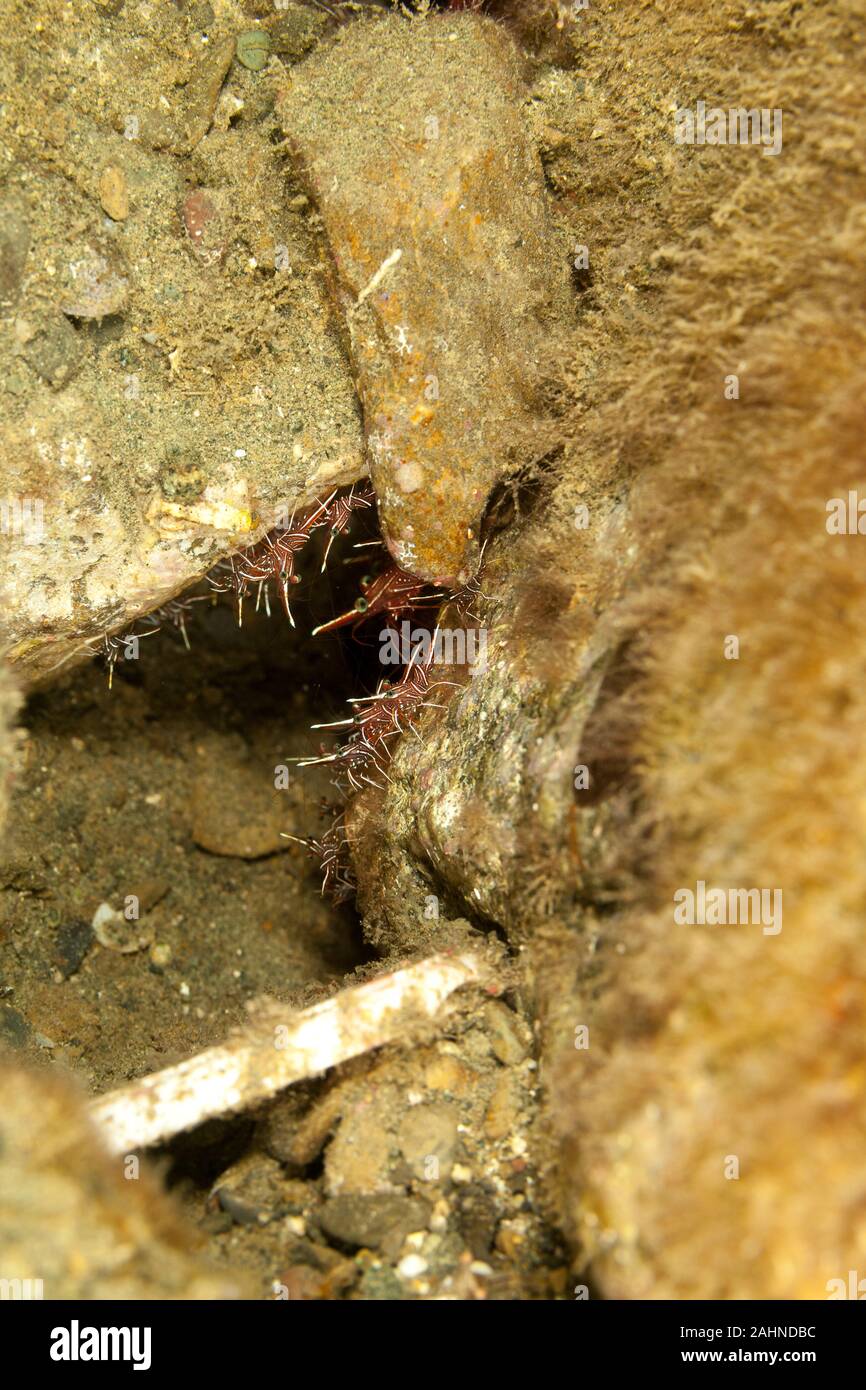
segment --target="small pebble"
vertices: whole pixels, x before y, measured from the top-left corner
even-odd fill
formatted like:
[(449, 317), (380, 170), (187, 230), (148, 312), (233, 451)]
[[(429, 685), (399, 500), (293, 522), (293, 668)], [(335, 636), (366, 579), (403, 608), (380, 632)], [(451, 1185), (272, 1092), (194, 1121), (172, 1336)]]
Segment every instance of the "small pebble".
[(198, 256), (208, 264), (214, 264), (223, 257), (226, 247), (226, 235), (224, 222), (225, 208), (217, 191), (211, 191), (200, 187), (192, 190), (185, 199), (182, 211), (183, 221), (192, 246)]
[(435, 1203), (429, 1224), (432, 1232), (441, 1232), (447, 1230), (449, 1212), (450, 1210), (448, 1203), (443, 1198)]
[(254, 71), (261, 71), (267, 63), (270, 51), (270, 35), (264, 30), (248, 30), (238, 35), (236, 46), (237, 57), (240, 63), (248, 69)]
[(125, 309), (128, 295), (128, 280), (107, 257), (97, 252), (87, 252), (68, 264), (68, 287), (59, 305), (64, 313), (73, 318), (100, 319), (120, 313)]
[(74, 918), (58, 927), (55, 944), (54, 956), (61, 978), (67, 978), (78, 970), (92, 941), (93, 933), (91, 924), (80, 918)]
[(485, 1023), (490, 1036), (492, 1049), (497, 1059), (505, 1065), (516, 1065), (525, 1059), (531, 1042), (531, 1035), (525, 1022), (510, 1009), (499, 1001), (492, 1001), (485, 1006), (484, 1013)]
[(98, 907), (92, 919), (92, 931), (98, 943), (106, 949), (123, 954), (135, 953), (149, 945), (152, 939), (152, 928), (141, 926), (136, 920), (127, 920), (123, 913), (117, 911), (104, 901)]
[(124, 221), (129, 214), (129, 200), (125, 172), (116, 165), (108, 165), (103, 171), (100, 178), (99, 191), (100, 201), (104, 211), (114, 221)]

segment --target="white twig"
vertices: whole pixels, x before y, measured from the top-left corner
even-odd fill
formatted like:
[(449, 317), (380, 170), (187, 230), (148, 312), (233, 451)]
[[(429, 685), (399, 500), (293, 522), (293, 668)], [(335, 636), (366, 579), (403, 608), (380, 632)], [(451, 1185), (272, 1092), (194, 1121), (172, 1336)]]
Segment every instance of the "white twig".
[(437, 955), (348, 989), (308, 1009), (293, 1013), (275, 1003), (264, 1010), (247, 1031), (172, 1067), (127, 1084), (91, 1102), (90, 1111), (112, 1152), (122, 1153), (156, 1144), (210, 1119), (235, 1113), (269, 1098), (290, 1084), (313, 1076), (379, 1046), (406, 1038), (414, 1018), (433, 1018), (450, 994), (463, 985), (492, 983), (489, 970), (475, 955)]
[(396, 248), (387, 256), (366, 286), (362, 289), (350, 311), (351, 316), (356, 314), (366, 300), (378, 287), (384, 278), (402, 257), (402, 248)]

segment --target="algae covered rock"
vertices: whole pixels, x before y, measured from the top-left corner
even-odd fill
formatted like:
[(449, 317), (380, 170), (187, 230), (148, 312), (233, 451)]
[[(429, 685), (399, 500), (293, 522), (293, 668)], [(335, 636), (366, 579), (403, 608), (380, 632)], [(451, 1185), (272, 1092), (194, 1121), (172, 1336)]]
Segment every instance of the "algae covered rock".
[(105, 633), (127, 633), (138, 619), (189, 587), (225, 555), (256, 540), (287, 510), (364, 473), (362, 433), (352, 381), (338, 343), (323, 328), (328, 311), (315, 239), (286, 186), (286, 159), (267, 94), (253, 102), (245, 83), (269, 80), (234, 61), (235, 34), (202, 34), (193, 16), (162, 6), (143, 29), (132, 7), (68, 8), (47, 0), (36, 33), (22, 6), (0, 59), (6, 114), (0, 168), (0, 649), (26, 686), (63, 674), (101, 648)]
[(474, 16), (444, 16), (414, 24), (398, 18), (350, 27), (293, 72), (277, 110), (321, 215), (333, 260), (335, 284), (364, 410), (367, 451), (384, 537), (399, 564), (423, 578), (456, 586), (477, 570), (480, 520), (494, 483), (550, 447), (538, 409), (542, 357), (550, 358), (558, 316), (563, 313), (567, 260), (550, 227), (541, 165), (528, 137), (522, 110), (525, 95), (516, 48), (502, 27)]

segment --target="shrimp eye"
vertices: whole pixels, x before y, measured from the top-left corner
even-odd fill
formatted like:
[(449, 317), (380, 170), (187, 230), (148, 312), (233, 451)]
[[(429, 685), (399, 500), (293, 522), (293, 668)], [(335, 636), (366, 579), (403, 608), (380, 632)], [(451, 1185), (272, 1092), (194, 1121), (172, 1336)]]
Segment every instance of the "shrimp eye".
[(360, 582), (360, 588), (365, 591), (370, 585), (372, 581), (372, 577), (368, 574), (361, 577)]
[(289, 577), (289, 572), (285, 569), (281, 569), (279, 574), (279, 578), (283, 581), (287, 581)]
[(360, 596), (355, 602), (354, 607), (356, 612), (365, 613), (368, 609), (369, 605), (367, 599)]

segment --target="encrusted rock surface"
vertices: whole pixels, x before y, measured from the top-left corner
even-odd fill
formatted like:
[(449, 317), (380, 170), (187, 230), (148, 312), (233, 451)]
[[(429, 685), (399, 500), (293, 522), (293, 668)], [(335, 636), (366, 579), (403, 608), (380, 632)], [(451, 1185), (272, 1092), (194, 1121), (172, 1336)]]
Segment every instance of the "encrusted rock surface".
[[(39, 682), (87, 657), (106, 631), (125, 631), (135, 619), (189, 586), (225, 554), (258, 538), (285, 510), (365, 472), (359, 414), (350, 374), (333, 334), (322, 330), (330, 315), (307, 205), (288, 176), (272, 109), (277, 73), (252, 73), (233, 59), (241, 8), (221, 3), (211, 27), (169, 5), (142, 31), (132, 7), (69, 7), (46, 0), (35, 32), (28, 17), (7, 38), (4, 60), (16, 77), (6, 85), (0, 139), (0, 457), (1, 649), (26, 683)], [(50, 109), (31, 95), (55, 93)]]
[(538, 404), (566, 303), (567, 247), (553, 234), (540, 159), (531, 141), (523, 107), (526, 95), (516, 47), (503, 27), (475, 16), (448, 15), (413, 25), (396, 16), (370, 26), (351, 25), (292, 73), (277, 111), (321, 214), (333, 261), (335, 281), (364, 411), (367, 450), (384, 537), (400, 565), (425, 579), (454, 586), (469, 579), (478, 568), (480, 520), (493, 484), (551, 447)]

